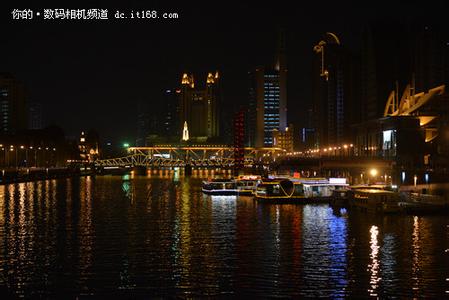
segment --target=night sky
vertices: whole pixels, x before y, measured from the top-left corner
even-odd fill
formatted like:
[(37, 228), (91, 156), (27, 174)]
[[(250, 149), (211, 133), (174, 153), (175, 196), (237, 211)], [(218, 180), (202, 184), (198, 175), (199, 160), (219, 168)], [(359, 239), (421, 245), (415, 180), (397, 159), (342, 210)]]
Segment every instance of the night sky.
[[(68, 136), (75, 136), (82, 130), (94, 128), (98, 131), (102, 140), (122, 141), (127, 140), (132, 141), (136, 133), (136, 120), (139, 102), (150, 104), (156, 109), (160, 106), (160, 94), (165, 89), (175, 87), (179, 84), (181, 74), (186, 71), (194, 73), (198, 81), (205, 81), (206, 71), (221, 70), (225, 101), (234, 106), (247, 101), (247, 72), (258, 65), (267, 65), (273, 61), (276, 44), (276, 32), (279, 25), (287, 28), (288, 92), (289, 120), (300, 125), (302, 107), (310, 106), (311, 62), (314, 55), (313, 46), (327, 30), (337, 34), (345, 46), (357, 51), (362, 25), (368, 22), (383, 20), (401, 22), (431, 13), (434, 20), (447, 18), (449, 9), (445, 1), (423, 1), (416, 2), (402, 1), (394, 3), (371, 1), (371, 3), (339, 1), (306, 3), (302, 1), (276, 1), (247, 4), (218, 1), (201, 2), (195, 1), (185, 1), (181, 4), (165, 1), (124, 1), (119, 5), (90, 2), (88, 6), (77, 4), (44, 5), (34, 8), (108, 8), (110, 20), (65, 20), (59, 21), (37, 20), (11, 20), (11, 8), (29, 8), (16, 3), (12, 6), (1, 8), (0, 72), (11, 72), (27, 86), (30, 100), (43, 103), (45, 124), (60, 125)], [(117, 9), (126, 12), (139, 9), (155, 9), (159, 12), (178, 12), (179, 19), (156, 20), (146, 19), (120, 20), (114, 19), (113, 14)]]

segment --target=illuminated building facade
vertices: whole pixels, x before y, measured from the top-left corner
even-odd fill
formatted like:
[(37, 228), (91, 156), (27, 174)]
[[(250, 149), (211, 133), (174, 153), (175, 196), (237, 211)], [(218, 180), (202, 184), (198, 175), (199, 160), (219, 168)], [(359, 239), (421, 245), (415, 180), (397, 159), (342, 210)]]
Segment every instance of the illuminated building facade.
[(97, 133), (93, 130), (89, 130), (86, 135), (84, 131), (82, 131), (80, 136), (78, 145), (81, 161), (82, 162), (89, 163), (93, 162), (98, 159), (100, 151), (99, 150), (99, 137)]
[(195, 83), (193, 75), (183, 74), (181, 82), (181, 88), (179, 92), (179, 104), (180, 125), (183, 125), (179, 132), (183, 132), (185, 122), (188, 126), (190, 139), (201, 141), (205, 141), (209, 138), (217, 138), (220, 134), (220, 130), (219, 126), (220, 122), (219, 113), (220, 97), (221, 97), (219, 80), (220, 82), (219, 73), (215, 71), (215, 74), (211, 73), (207, 75), (205, 88), (200, 89), (195, 87)]
[(285, 128), (285, 131), (280, 131), (276, 129), (273, 130), (273, 146), (284, 149), (288, 152), (292, 152), (294, 143), (293, 144), (294, 130), (292, 123), (290, 126)]
[(386, 102), (383, 117), (363, 122), (354, 126), (355, 132), (355, 155), (363, 157), (372, 157), (393, 160), (395, 164), (397, 182), (405, 181), (398, 175), (403, 172), (407, 174), (423, 172), (428, 169), (433, 170), (446, 170), (449, 165), (449, 143), (447, 138), (449, 130), (449, 97), (443, 85), (416, 94), (409, 84), (400, 98), (396, 91), (392, 91)]
[(242, 109), (236, 113), (234, 117), (234, 154), (234, 168), (236, 172), (244, 167), (244, 123), (245, 113), (243, 109)]
[(17, 133), (18, 131), (27, 129), (27, 115), (25, 93), (24, 86), (10, 74), (2, 73), (0, 76), (0, 129), (2, 133)]
[(287, 127), (287, 75), (285, 45), (285, 34), (282, 30), (280, 33), (278, 47), (274, 67), (259, 67), (254, 71), (249, 73), (250, 86), (249, 87), (249, 109), (247, 127), (248, 127), (247, 140), (247, 145), (257, 147), (268, 147), (273, 146), (273, 130), (284, 132)]

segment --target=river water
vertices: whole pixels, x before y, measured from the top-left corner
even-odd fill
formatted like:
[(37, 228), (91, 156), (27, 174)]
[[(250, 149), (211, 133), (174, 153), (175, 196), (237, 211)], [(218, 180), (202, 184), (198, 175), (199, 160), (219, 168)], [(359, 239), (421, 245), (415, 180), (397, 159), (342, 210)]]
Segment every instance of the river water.
[(449, 297), (449, 217), (445, 215), (420, 216), (404, 215), (376, 215), (355, 211), (336, 210), (326, 205), (285, 205), (259, 204), (250, 197), (214, 197), (202, 195), (200, 175), (180, 177), (175, 174), (162, 172), (145, 176), (102, 176), (52, 180), (0, 186), (0, 296), (7, 297), (84, 299), (120, 297), (124, 298), (217, 296), (294, 297), (413, 297), (438, 298)]

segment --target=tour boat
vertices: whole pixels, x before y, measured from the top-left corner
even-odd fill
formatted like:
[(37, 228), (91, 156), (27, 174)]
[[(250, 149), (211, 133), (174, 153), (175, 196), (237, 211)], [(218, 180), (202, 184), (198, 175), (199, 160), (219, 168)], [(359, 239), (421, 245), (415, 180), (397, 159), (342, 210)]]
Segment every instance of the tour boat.
[(321, 202), (330, 202), (333, 196), (333, 191), (338, 190), (347, 189), (348, 185), (345, 178), (288, 178), (282, 177), (280, 178), (273, 178), (269, 180), (265, 180), (257, 186), (255, 195), (257, 200), (265, 201), (288, 202), (316, 203)]
[(202, 190), (203, 193), (211, 195), (238, 195), (237, 182), (232, 179), (211, 179), (213, 180), (203, 181)]
[(343, 190), (347, 189), (349, 185), (346, 182), (346, 178), (328, 178), (330, 179), (322, 178), (300, 178), (299, 181), (303, 183), (304, 187), (304, 193), (307, 198), (331, 198), (335, 195), (333, 191), (339, 190)]
[(258, 175), (239, 175), (236, 179), (237, 188), (239, 196), (240, 195), (252, 195), (255, 193), (257, 185), (261, 182), (262, 178)]
[(302, 202), (306, 198), (304, 194), (304, 186), (300, 181), (291, 179), (277, 178), (279, 179), (266, 179), (258, 184), (255, 192), (255, 196), (256, 200), (267, 202), (277, 202), (281, 203), (296, 202)]
[(359, 208), (365, 211), (384, 213), (394, 213), (400, 211), (399, 201), (400, 203), (400, 197), (399, 193), (380, 189), (371, 189), (367, 188), (365, 189), (353, 189), (351, 192), (351, 198), (349, 201), (351, 206)]

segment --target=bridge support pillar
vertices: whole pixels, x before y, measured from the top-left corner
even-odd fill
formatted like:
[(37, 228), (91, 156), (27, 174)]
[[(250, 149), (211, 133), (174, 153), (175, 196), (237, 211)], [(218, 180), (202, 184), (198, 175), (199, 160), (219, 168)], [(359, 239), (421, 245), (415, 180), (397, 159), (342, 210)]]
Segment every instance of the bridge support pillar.
[(190, 176), (192, 173), (192, 166), (190, 164), (186, 164), (184, 168), (185, 174), (185, 175)]
[(144, 166), (134, 166), (133, 169), (135, 175), (146, 175), (147, 172), (147, 168)]

